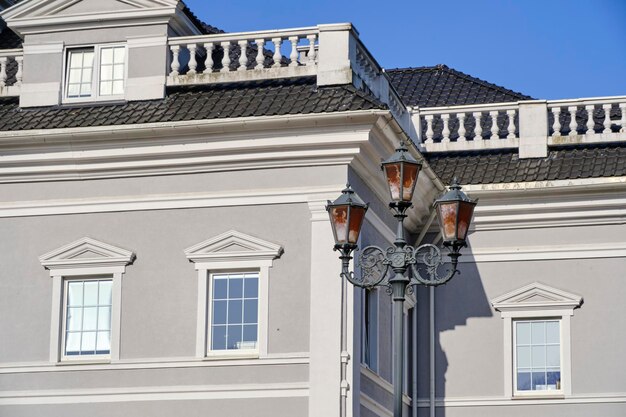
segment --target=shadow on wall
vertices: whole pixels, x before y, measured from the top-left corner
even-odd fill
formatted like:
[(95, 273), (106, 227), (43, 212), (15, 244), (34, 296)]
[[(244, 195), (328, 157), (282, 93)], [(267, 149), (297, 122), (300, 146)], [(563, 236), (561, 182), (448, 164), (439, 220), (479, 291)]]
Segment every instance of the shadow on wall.
[[(494, 316), (475, 263), (459, 263), (459, 273), (448, 284), (434, 289), (435, 299), (435, 397), (441, 399), (446, 397), (446, 374), (448, 370), (448, 358), (441, 344), (441, 334), (446, 331), (453, 330), (459, 326), (465, 326), (470, 318), (490, 317)], [(420, 287), (419, 301), (423, 304), (417, 313), (422, 316), (419, 322), (422, 327), (418, 334), (418, 344), (422, 344), (423, 361), (418, 358), (418, 371), (422, 376), (418, 382), (419, 398), (430, 398), (430, 392), (430, 323), (430, 302), (429, 289), (425, 287)], [(445, 417), (445, 407), (436, 407), (436, 417)], [(420, 408), (419, 417), (430, 416), (429, 408)], [(468, 353), (467, 360), (472, 360), (472, 355)], [(424, 375), (429, 375), (425, 379)]]

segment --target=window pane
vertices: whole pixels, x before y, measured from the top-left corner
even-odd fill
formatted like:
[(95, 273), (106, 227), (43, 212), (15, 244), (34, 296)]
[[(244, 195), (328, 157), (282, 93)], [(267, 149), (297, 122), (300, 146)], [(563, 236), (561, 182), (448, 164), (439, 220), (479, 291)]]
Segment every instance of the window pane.
[(212, 324), (226, 324), (227, 314), (227, 301), (214, 301), (213, 303), (212, 320)]
[(547, 374), (547, 384), (549, 389), (560, 389), (560, 381), (561, 383), (560, 371), (548, 371)]
[(80, 94), (80, 84), (72, 84), (68, 85), (68, 97), (78, 97)]
[(244, 300), (244, 323), (257, 323), (258, 317), (258, 302), (255, 298), (255, 300)]
[(524, 346), (520, 347), (517, 347), (517, 367), (520, 368), (529, 368), (531, 365), (531, 348), (528, 346)]
[(83, 311), (83, 330), (97, 330), (97, 319), (98, 307), (86, 307)]
[(214, 278), (213, 291), (213, 298), (216, 299), (226, 299), (227, 297), (227, 287), (228, 283), (227, 279), (222, 279)]
[(546, 365), (545, 348), (544, 346), (532, 346), (532, 350), (531, 354), (532, 358), (532, 367), (535, 368), (545, 368)]
[(80, 85), (80, 95), (81, 97), (85, 97), (90, 96), (92, 91), (91, 87), (91, 83), (85, 83)]
[(79, 67), (78, 69), (70, 69), (69, 76), (69, 83), (78, 83), (81, 81), (82, 71)]
[(124, 78), (124, 66), (122, 65), (115, 65), (113, 68), (113, 79), (118, 80), (123, 80)]
[[(256, 342), (257, 340), (257, 326), (255, 325), (244, 325), (243, 330), (243, 341), (246, 342)], [(248, 348), (252, 348), (256, 347), (256, 343), (255, 346), (252, 346)]]
[(100, 83), (100, 94), (103, 95), (111, 95), (112, 93), (112, 82), (108, 81), (104, 81)]
[(242, 300), (231, 300), (228, 304), (228, 324), (242, 324)]
[(531, 325), (532, 332), (531, 336), (531, 340), (533, 344), (541, 344), (545, 343), (545, 322), (532, 322)]
[(124, 64), (125, 52), (125, 48), (123, 47), (117, 47), (113, 49), (114, 51), (114, 62), (118, 64), (120, 63)]
[(81, 52), (70, 52), (70, 68), (80, 68), (82, 67), (83, 57), (83, 53)]
[(83, 53), (83, 61), (82, 66), (85, 68), (92, 68), (93, 66), (93, 59), (94, 53), (92, 52), (87, 52)]
[(229, 297), (230, 299), (237, 298), (242, 298), (243, 294), (243, 279), (239, 278), (231, 278), (227, 281), (229, 281)]
[(111, 307), (99, 307), (98, 312), (98, 330), (110, 330), (111, 328)]
[(557, 346), (547, 346), (547, 366), (550, 367), (560, 367), (560, 346), (556, 345)]
[(243, 326), (241, 325), (228, 325), (227, 346), (228, 349), (240, 349), (240, 343), (241, 345)]
[(214, 326), (212, 330), (212, 341), (211, 350), (221, 350), (226, 349), (226, 326)]
[(560, 342), (560, 329), (559, 322), (557, 322), (552, 321), (552, 322), (546, 322), (547, 343), (555, 343), (559, 344)]
[(246, 278), (245, 280), (244, 293), (244, 297), (247, 298), (258, 298), (258, 278)]
[(70, 331), (78, 331), (82, 330), (82, 308), (78, 307), (79, 308), (67, 308), (67, 322), (66, 329)]
[(123, 81), (119, 80), (121, 81), (114, 81), (112, 84), (112, 94), (117, 95), (123, 94), (124, 92), (123, 85)]
[(68, 306), (81, 306), (83, 303), (83, 282), (68, 282)]
[(517, 324), (516, 322), (517, 333), (516, 335), (517, 345), (521, 345), (523, 344), (527, 345), (530, 344), (530, 323), (524, 322), (518, 322)]
[(97, 334), (96, 350), (98, 354), (106, 354), (110, 353), (110, 332), (106, 331), (99, 331)]
[(545, 390), (546, 388), (546, 376), (545, 372), (533, 372), (532, 375), (532, 389), (535, 390)]
[(96, 332), (82, 332), (81, 350), (81, 354), (91, 354), (95, 353)]
[(81, 333), (76, 333), (70, 332), (66, 334), (66, 345), (65, 354), (68, 355), (77, 354), (80, 350), (80, 345)]
[(99, 305), (112, 305), (112, 281), (100, 281), (99, 286), (100, 284), (99, 293)]
[(528, 372), (518, 372), (517, 377), (517, 390), (521, 391), (530, 390), (531, 388), (531, 374)]
[(85, 281), (84, 284), (84, 305), (89, 306), (93, 306), (97, 305), (98, 297), (98, 281)]
[(113, 70), (112, 66), (102, 66), (101, 69), (101, 75), (100, 77), (101, 81), (105, 81), (110, 80), (113, 78)]
[(103, 48), (101, 51), (101, 64), (104, 65), (112, 64), (113, 62), (113, 49), (111, 48)]

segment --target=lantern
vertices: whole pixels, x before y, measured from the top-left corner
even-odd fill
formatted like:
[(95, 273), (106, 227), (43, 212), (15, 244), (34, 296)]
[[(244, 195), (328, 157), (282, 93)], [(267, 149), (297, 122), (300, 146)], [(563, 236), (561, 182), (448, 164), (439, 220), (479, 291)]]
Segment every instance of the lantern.
[(382, 162), (381, 167), (384, 172), (389, 188), (392, 201), (397, 205), (410, 206), (414, 191), (417, 182), (417, 178), (422, 166), (408, 151), (403, 142), (401, 142), (400, 146), (390, 158)]
[(349, 184), (339, 197), (333, 202), (328, 201), (326, 208), (329, 214), (335, 241), (335, 247), (352, 249), (356, 248), (360, 232), (365, 214), (369, 205), (364, 203), (352, 189)]
[(461, 191), (461, 187), (455, 178), (452, 183), (449, 191), (434, 203), (438, 218), (444, 245), (451, 246), (456, 249), (466, 246), (466, 240), (467, 232), (470, 226), (474, 210), (477, 203)]

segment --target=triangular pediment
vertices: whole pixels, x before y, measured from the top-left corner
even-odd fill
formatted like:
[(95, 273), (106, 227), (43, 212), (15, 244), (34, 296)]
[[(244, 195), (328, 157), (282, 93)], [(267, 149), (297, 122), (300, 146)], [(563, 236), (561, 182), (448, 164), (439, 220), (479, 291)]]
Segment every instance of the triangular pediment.
[(197, 244), (185, 250), (185, 253), (188, 259), (194, 262), (211, 261), (243, 260), (266, 259), (271, 260), (277, 258), (282, 254), (283, 250), (281, 246), (277, 244), (233, 230), (226, 232)]
[(11, 29), (21, 34), (38, 33), (49, 33), (52, 26), (57, 30), (76, 30), (88, 28), (92, 28), (136, 25), (145, 25), (147, 20), (152, 24), (160, 23), (173, 25), (184, 34), (199, 34), (198, 30), (189, 19), (183, 11), (183, 4), (178, 0), (25, 0), (12, 7), (1, 12), (0, 15)]
[(521, 310), (527, 308), (533, 308), (537, 309), (544, 308), (575, 308), (580, 306), (582, 302), (582, 297), (538, 282), (535, 282), (495, 298), (491, 302), (495, 309), (501, 311), (509, 309)]
[(85, 237), (83, 238), (44, 254), (39, 259), (42, 265), (48, 269), (61, 268), (71, 268), (93, 266), (97, 265), (99, 266), (106, 265), (113, 266), (117, 265), (124, 266), (132, 262), (134, 258), (134, 254), (130, 251), (91, 238)]

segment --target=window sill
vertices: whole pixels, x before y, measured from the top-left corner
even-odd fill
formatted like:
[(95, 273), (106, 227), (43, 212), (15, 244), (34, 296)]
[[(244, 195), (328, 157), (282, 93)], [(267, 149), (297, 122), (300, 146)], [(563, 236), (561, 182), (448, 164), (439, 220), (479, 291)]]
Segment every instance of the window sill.
[(208, 361), (215, 360), (226, 360), (249, 359), (260, 359), (259, 351), (247, 351), (245, 352), (232, 352), (227, 353), (221, 352), (208, 352), (204, 358), (201, 359)]
[(550, 399), (564, 399), (565, 397), (564, 393), (560, 391), (553, 393), (543, 393), (523, 394), (517, 393), (513, 395), (512, 400), (527, 400)]
[(105, 358), (83, 359), (65, 359), (65, 358), (55, 364), (58, 366), (85, 365), (104, 364), (111, 364), (111, 358)]

